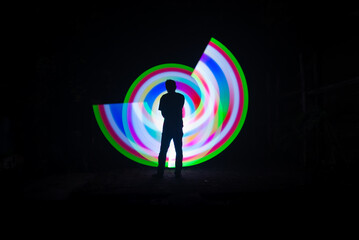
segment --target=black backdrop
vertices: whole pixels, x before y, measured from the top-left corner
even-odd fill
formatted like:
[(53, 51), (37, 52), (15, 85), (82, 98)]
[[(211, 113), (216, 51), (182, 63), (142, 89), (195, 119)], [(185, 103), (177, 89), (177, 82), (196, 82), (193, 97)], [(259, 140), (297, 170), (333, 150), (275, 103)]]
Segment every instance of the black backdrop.
[(108, 143), (97, 126), (92, 110), (92, 104), (122, 102), (129, 87), (140, 74), (151, 67), (164, 63), (179, 63), (194, 67), (211, 37), (218, 39), (234, 54), (244, 70), (249, 90), (249, 107), (246, 121), (238, 137), (222, 154), (198, 167), (218, 169), (224, 168), (253, 169), (257, 171), (289, 171), (304, 170), (311, 173), (339, 171), (347, 172), (357, 166), (358, 151), (356, 145), (358, 133), (358, 37), (357, 33), (358, 9), (350, 4), (325, 3), (320, 5), (302, 1), (295, 3), (258, 0), (211, 3), (205, 1), (125, 2), (114, 5), (96, 4), (34, 4), (13, 13), (8, 25), (10, 45), (9, 63), (15, 63), (12, 78), (2, 80), (3, 99), (2, 128), (4, 139), (2, 158), (17, 156), (26, 176), (32, 177), (62, 173), (85, 171), (101, 171), (140, 166), (125, 158)]

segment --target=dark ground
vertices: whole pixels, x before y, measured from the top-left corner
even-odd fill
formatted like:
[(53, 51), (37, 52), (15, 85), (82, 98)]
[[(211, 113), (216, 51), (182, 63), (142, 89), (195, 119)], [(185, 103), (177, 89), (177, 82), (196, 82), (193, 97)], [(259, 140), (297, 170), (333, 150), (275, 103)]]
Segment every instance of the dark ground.
[(273, 170), (260, 172), (252, 169), (243, 169), (239, 170), (233, 169), (222, 169), (218, 170), (202, 167), (185, 168), (181, 179), (175, 178), (173, 169), (167, 169), (163, 179), (152, 178), (155, 168), (140, 167), (94, 173), (83, 173), (61, 174), (32, 180), (24, 183), (23, 196), (25, 200), (59, 200), (94, 201), (108, 204), (115, 204), (121, 208), (134, 207), (157, 208), (166, 207), (200, 209), (211, 207), (233, 207), (246, 209), (248, 207), (268, 208), (275, 207), (280, 209), (287, 208), (291, 210), (314, 208), (321, 209), (325, 208), (336, 209), (346, 209), (357, 204), (358, 198), (355, 193), (355, 186), (351, 186), (352, 179), (334, 179), (333, 175), (323, 180), (323, 174), (319, 182), (304, 172), (287, 172)]
[(301, 173), (294, 173), (290, 176), (270, 175), (266, 174), (256, 175), (236, 172), (232, 171), (216, 171), (198, 168), (194, 169), (188, 168), (183, 171), (183, 177), (180, 179), (175, 179), (173, 169), (167, 171), (163, 179), (158, 179), (152, 178), (152, 174), (156, 171), (150, 168), (134, 168), (116, 171), (97, 173), (60, 175), (32, 181), (25, 185), (24, 196), (27, 199), (67, 199), (82, 200), (86, 199), (95, 200), (115, 200), (122, 204), (145, 205), (187, 205), (191, 206), (202, 205), (228, 205), (240, 203), (241, 199), (254, 193), (260, 193), (264, 194), (269, 193), (280, 194), (281, 191), (288, 191), (288, 187), (300, 189), (305, 185), (307, 181), (306, 176), (297, 176)]

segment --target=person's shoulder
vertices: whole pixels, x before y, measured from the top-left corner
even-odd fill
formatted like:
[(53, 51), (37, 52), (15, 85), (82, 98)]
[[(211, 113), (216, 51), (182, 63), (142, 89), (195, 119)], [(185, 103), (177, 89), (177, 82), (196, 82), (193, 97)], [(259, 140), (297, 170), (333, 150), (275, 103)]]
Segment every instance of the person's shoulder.
[(161, 100), (163, 98), (167, 98), (168, 97), (168, 93), (166, 93), (162, 95)]
[(184, 98), (184, 95), (180, 93), (176, 92), (176, 96), (179, 97)]

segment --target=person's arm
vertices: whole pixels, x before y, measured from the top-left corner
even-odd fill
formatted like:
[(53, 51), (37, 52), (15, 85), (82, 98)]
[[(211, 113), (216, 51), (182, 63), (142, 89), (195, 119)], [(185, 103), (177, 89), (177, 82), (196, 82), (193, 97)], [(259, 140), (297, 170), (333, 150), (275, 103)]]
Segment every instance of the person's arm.
[(161, 111), (161, 115), (165, 118), (166, 118), (164, 108), (163, 104), (164, 105), (163, 101), (163, 97), (161, 97), (159, 107), (159, 111)]

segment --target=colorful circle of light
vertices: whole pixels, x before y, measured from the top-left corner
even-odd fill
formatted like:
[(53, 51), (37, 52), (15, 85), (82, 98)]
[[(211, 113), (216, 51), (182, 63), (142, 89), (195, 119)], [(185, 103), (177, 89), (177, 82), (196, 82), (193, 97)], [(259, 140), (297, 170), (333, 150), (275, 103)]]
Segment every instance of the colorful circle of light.
[[(195, 68), (193, 69), (187, 66), (179, 64), (164, 64), (151, 68), (139, 76), (131, 86), (125, 97), (124, 103), (93, 105), (95, 116), (98, 124), (104, 135), (113, 146), (125, 156), (137, 162), (150, 166), (157, 166), (157, 160), (160, 147), (163, 118), (158, 108), (161, 96), (166, 93), (164, 81), (171, 78), (177, 82), (177, 91), (185, 96), (185, 104), (183, 110), (183, 133), (183, 166), (192, 166), (208, 160), (217, 155), (232, 143), (242, 128), (246, 116), (248, 105), (248, 93), (246, 81), (242, 70), (238, 62), (230, 51), (218, 41), (212, 38)], [(174, 167), (175, 152), (171, 142), (166, 164), (167, 167)]]

